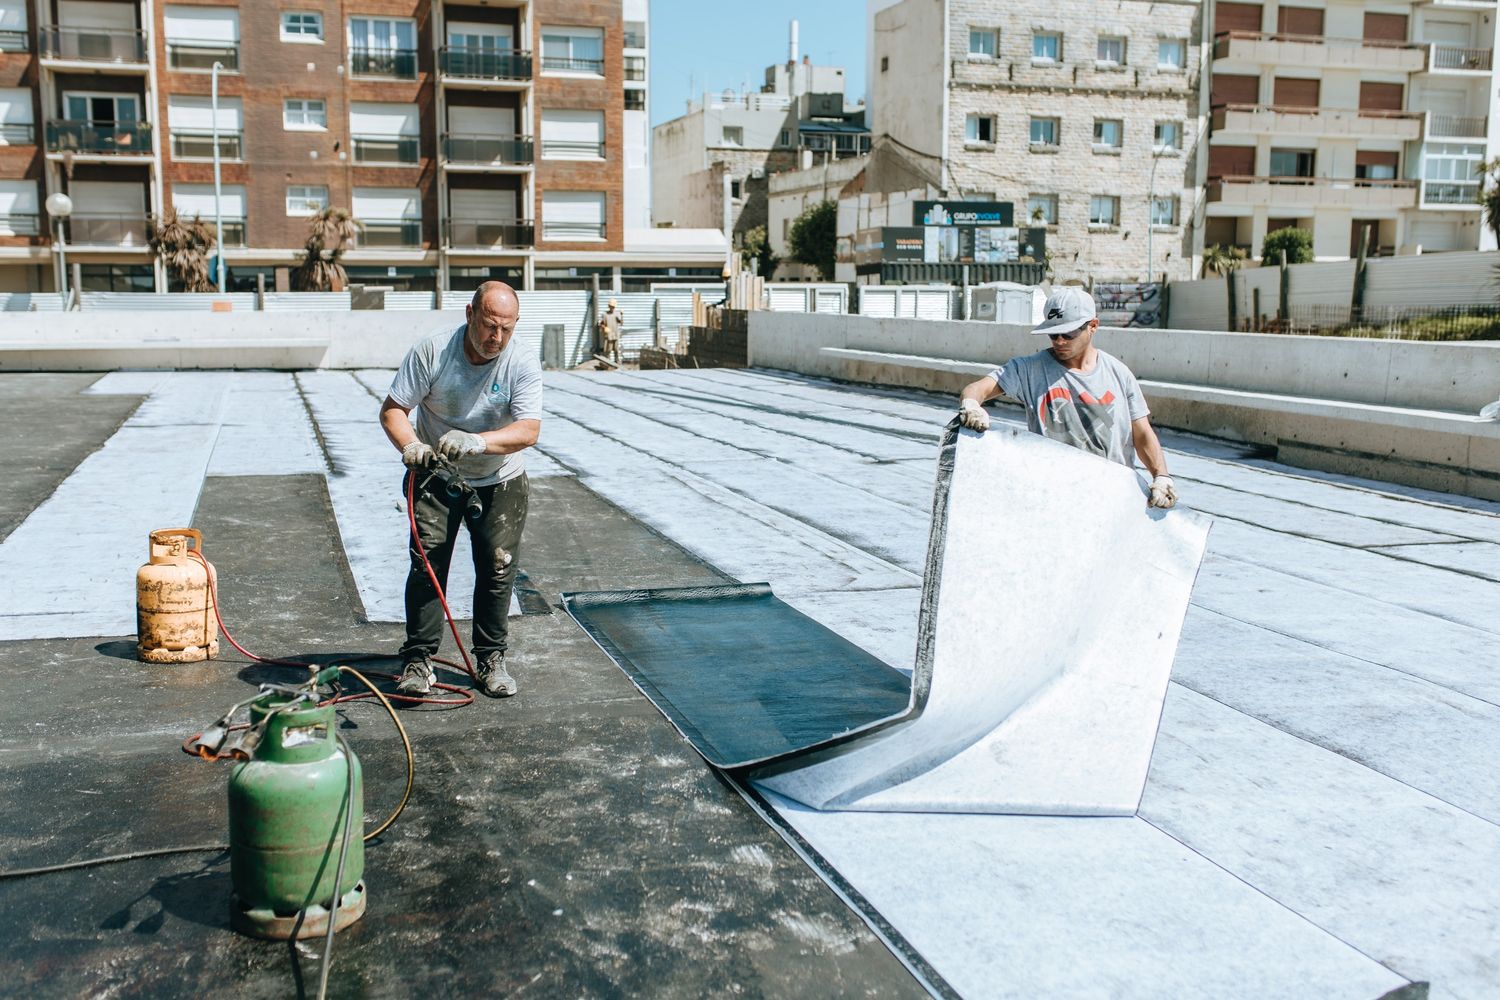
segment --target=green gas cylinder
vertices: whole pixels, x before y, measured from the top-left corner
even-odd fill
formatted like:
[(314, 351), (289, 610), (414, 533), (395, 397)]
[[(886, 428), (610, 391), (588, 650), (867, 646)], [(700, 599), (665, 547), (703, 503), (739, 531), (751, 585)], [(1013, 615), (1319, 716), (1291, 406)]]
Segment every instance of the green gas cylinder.
[(353, 821), (338, 897), (335, 931), (357, 921), (365, 910), (362, 785), (359, 759), (336, 740), (334, 708), (275, 693), (263, 696), (251, 705), (251, 731), (265, 727), (250, 759), (234, 767), (228, 786), (232, 886), (231, 917), (236, 931), (271, 940), (325, 935), (335, 896), (335, 875), (349, 822)]

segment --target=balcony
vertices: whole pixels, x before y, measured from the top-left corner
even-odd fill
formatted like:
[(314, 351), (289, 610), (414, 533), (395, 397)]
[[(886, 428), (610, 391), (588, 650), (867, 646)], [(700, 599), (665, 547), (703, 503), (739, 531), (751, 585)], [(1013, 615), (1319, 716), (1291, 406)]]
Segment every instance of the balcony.
[(354, 163), (358, 165), (397, 166), (414, 166), (420, 164), (420, 139), (416, 136), (362, 136), (356, 135), (351, 137)]
[(35, 126), (29, 123), (23, 124), (17, 123), (15, 124), (0, 124), (0, 146), (35, 145)]
[(73, 213), (66, 221), (66, 238), (69, 246), (126, 247), (136, 247), (144, 249), (147, 245), (151, 229), (151, 218), (144, 214), (103, 214)]
[(1420, 184), (1420, 207), (1428, 209), (1460, 210), (1467, 209), (1477, 211), (1481, 208), (1479, 201), (1480, 181), (1445, 181), (1423, 180)]
[(1472, 139), (1481, 140), (1487, 137), (1487, 119), (1483, 117), (1457, 116), (1432, 113), (1428, 116), (1426, 135), (1430, 138), (1457, 139)]
[(1208, 180), (1207, 201), (1251, 207), (1262, 207), (1286, 214), (1304, 214), (1294, 211), (1302, 208), (1308, 215), (1317, 209), (1338, 207), (1374, 211), (1413, 208), (1417, 202), (1417, 182), (1410, 180), (1374, 180), (1347, 178), (1332, 178), (1249, 176), (1225, 176)]
[(0, 236), (35, 236), (40, 234), (40, 219), (38, 215), (33, 213), (0, 213)]
[[(214, 155), (214, 134), (210, 131), (193, 131), (175, 130), (170, 133), (171, 156), (175, 160), (200, 159), (212, 159)], [(222, 160), (242, 160), (243, 154), (242, 133), (238, 131), (219, 130), (218, 137), (219, 155)]]
[(29, 51), (29, 40), (27, 32), (12, 30), (0, 30), (0, 53), (24, 53)]
[(374, 48), (354, 46), (349, 49), (350, 74), (354, 76), (400, 80), (416, 80), (418, 66), (417, 49)]
[(1424, 68), (1426, 72), (1450, 74), (1490, 73), (1492, 66), (1492, 53), (1490, 49), (1449, 46), (1435, 44), (1428, 47), (1427, 59)]
[(1340, 68), (1377, 70), (1408, 73), (1421, 71), (1427, 57), (1426, 46), (1417, 43), (1393, 42), (1308, 35), (1282, 34), (1241, 31), (1228, 31), (1215, 36), (1213, 58), (1252, 63), (1313, 68)]
[(543, 55), (541, 63), (541, 67), (543, 71), (563, 72), (596, 75), (604, 75), (604, 59), (589, 59)]
[(403, 249), (420, 248), (422, 240), (421, 231), (422, 224), (420, 219), (362, 219), (361, 224), (361, 232), (356, 244), (362, 249)]
[(544, 137), (541, 143), (542, 159), (596, 160), (605, 158), (605, 146), (604, 142), (576, 141), (548, 139)]
[(220, 63), (223, 70), (234, 72), (239, 71), (239, 45), (213, 41), (169, 40), (167, 46), (168, 65), (172, 70), (211, 71), (215, 62)]
[(1281, 137), (1381, 138), (1408, 141), (1420, 138), (1424, 114), (1420, 112), (1230, 104), (1215, 107), (1212, 117), (1212, 130)]
[(147, 122), (103, 122), (88, 120), (49, 120), (46, 125), (46, 143), (48, 152), (54, 154), (69, 153), (92, 156), (111, 157), (150, 157), (152, 153), (151, 123)]
[(492, 250), (529, 248), (534, 245), (534, 226), (532, 222), (512, 219), (479, 219), (475, 220), (449, 220), (449, 248), (464, 250)]
[(441, 71), (444, 76), (460, 80), (503, 82), (530, 82), (533, 73), (531, 52), (519, 49), (503, 50), (462, 46), (443, 46), (439, 53)]
[(98, 64), (112, 64), (145, 70), (147, 61), (147, 45), (145, 32), (139, 30), (96, 27), (72, 27), (44, 26), (39, 30), (40, 54), (44, 60), (87, 63), (93, 68), (104, 68)]
[(601, 241), (606, 238), (606, 225), (602, 223), (591, 223), (560, 221), (544, 222), (542, 239), (546, 241), (563, 242), (586, 242)]
[(445, 133), (442, 137), (443, 158), (446, 164), (452, 167), (499, 168), (523, 168), (531, 165), (534, 158), (533, 142), (530, 136), (517, 136), (501, 137), (473, 134)]

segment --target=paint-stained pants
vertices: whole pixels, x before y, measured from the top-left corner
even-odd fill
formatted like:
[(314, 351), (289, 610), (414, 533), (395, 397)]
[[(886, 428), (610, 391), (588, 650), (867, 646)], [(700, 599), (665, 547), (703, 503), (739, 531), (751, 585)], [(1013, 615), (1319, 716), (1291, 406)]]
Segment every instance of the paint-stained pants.
[[(459, 524), (465, 522), (470, 536), (476, 581), (473, 602), (472, 650), (476, 657), (506, 650), (509, 609), (513, 585), (518, 571), (520, 545), (528, 508), (529, 482), (525, 474), (502, 483), (476, 488), (484, 509), (481, 518), (465, 520), (462, 497), (450, 499), (442, 480), (422, 474), (418, 476), (415, 509), (419, 536), (435, 574), (445, 589)], [(409, 544), (411, 563), (405, 589), (407, 636), (400, 653), (404, 660), (437, 654), (445, 622), (442, 607), (415, 544)]]

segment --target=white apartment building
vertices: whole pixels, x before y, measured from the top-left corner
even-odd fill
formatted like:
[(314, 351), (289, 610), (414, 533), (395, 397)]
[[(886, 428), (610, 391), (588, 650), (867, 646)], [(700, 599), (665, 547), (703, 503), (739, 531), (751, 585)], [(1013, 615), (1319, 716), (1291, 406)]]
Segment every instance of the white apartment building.
[(626, 231), (650, 229), (651, 223), (650, 127), (648, 89), (649, 73), (649, 0), (623, 0), (624, 37), (623, 42), (623, 73), (624, 103), (622, 124), (624, 153), (623, 177), (624, 225)]
[(1189, 165), (1201, 131), (1199, 69), (1204, 48), (1199, 3), (1071, 0), (1007, 3), (996, 0), (905, 0), (886, 6), (870, 3), (873, 20), (872, 135), (891, 137), (915, 153), (941, 160), (946, 198), (1013, 202), (1017, 225), (1046, 226), (1048, 251), (1057, 279), (1135, 280), (1164, 273), (1183, 279), (1193, 271), (1195, 189)]
[(1258, 256), (1266, 233), (1291, 225), (1311, 230), (1318, 259), (1339, 259), (1355, 254), (1366, 231), (1370, 253), (1492, 249), (1497, 244), (1481, 219), (1479, 163), (1497, 155), (1494, 121), (1497, 97), (1493, 69), (1495, 3), (1478, 0), (1432, 0), (1408, 4), (1383, 0), (1300, 0), (1296, 3), (1215, 2), (1209, 5), (1212, 43), (1203, 85), (1210, 112), (1207, 155), (1197, 158), (1197, 183), (1205, 189), (1200, 245), (1236, 245)]

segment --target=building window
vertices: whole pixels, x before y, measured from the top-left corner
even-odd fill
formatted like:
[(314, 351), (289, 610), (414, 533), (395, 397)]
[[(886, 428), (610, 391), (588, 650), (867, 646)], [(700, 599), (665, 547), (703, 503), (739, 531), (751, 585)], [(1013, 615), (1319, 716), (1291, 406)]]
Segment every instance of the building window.
[(349, 21), (349, 59), (350, 71), (353, 75), (402, 79), (417, 79), (416, 24), (414, 20), (364, 17), (352, 17)]
[(319, 185), (288, 185), (286, 191), (286, 215), (290, 217), (304, 217), (314, 215), (328, 206), (328, 187)]
[(1158, 43), (1158, 69), (1176, 71), (1182, 71), (1185, 67), (1186, 51), (1186, 42), (1181, 39), (1160, 39)]
[(604, 192), (544, 191), (542, 195), (542, 236), (544, 240), (565, 241), (587, 241), (604, 240), (606, 233), (606, 196)]
[(1155, 125), (1153, 144), (1155, 152), (1177, 151), (1181, 149), (1182, 139), (1182, 123), (1174, 121), (1157, 121)]
[(1090, 226), (1112, 227), (1118, 223), (1118, 197), (1108, 195), (1095, 195), (1090, 198), (1089, 221)]
[(1315, 152), (1311, 150), (1285, 150), (1271, 149), (1270, 154), (1270, 175), (1281, 177), (1314, 177)]
[(541, 114), (541, 152), (544, 159), (596, 160), (605, 158), (605, 136), (604, 113), (600, 111), (561, 109), (542, 109)]
[(216, 114), (207, 96), (170, 95), (167, 109), (172, 159), (213, 159), (216, 125), (219, 156), (226, 159), (238, 160), (243, 158), (242, 131), (243, 115), (241, 98), (221, 96)]
[(594, 75), (604, 75), (603, 33), (601, 29), (542, 27), (542, 70), (552, 72), (567, 72)]
[(285, 130), (310, 130), (321, 131), (327, 128), (326, 102), (322, 99), (293, 99), (284, 99), (283, 122)]
[(631, 111), (646, 111), (646, 91), (642, 89), (625, 89), (624, 94), (624, 110)]
[(880, 72), (886, 72), (889, 67), (889, 56), (882, 56), (880, 62)]
[(647, 34), (647, 26), (645, 22), (625, 21), (624, 26), (623, 48), (642, 49), (647, 48), (648, 39)]
[(730, 184), (730, 197), (734, 200), (738, 200), (742, 198), (743, 194), (743, 182), (739, 179), (731, 179)]
[(420, 164), (420, 113), (416, 104), (354, 101), (348, 105), (349, 132), (354, 163), (374, 166), (415, 165)]
[(1480, 169), (1484, 147), (1476, 144), (1440, 143), (1428, 143), (1423, 148), (1423, 201), (1432, 204), (1472, 204), (1477, 196), (1482, 175)]
[(791, 135), (790, 130), (782, 129), (779, 134), (777, 144), (780, 147), (789, 147), (791, 144)]
[(1103, 66), (1114, 67), (1123, 66), (1126, 61), (1126, 38), (1119, 36), (1100, 36), (1097, 41), (1096, 64)]
[(1027, 217), (1030, 224), (1034, 226), (1056, 226), (1058, 219), (1058, 197), (1054, 194), (1036, 194), (1030, 196), (1027, 201)]
[(238, 9), (233, 7), (180, 6), (168, 4), (164, 7), (163, 17), (168, 67), (175, 70), (211, 72), (214, 62), (220, 63), (223, 70), (234, 72), (239, 71), (239, 49), (240, 29)]
[(969, 33), (969, 56), (993, 59), (997, 51), (997, 32), (992, 29), (986, 29), (970, 28)]
[(1093, 144), (1096, 150), (1118, 150), (1122, 147), (1123, 129), (1123, 123), (1119, 120), (1096, 119), (1094, 123)]
[(741, 147), (744, 143), (743, 128), (738, 126), (722, 126), (721, 144), (725, 146), (732, 146)]
[(1159, 227), (1172, 227), (1177, 225), (1177, 215), (1178, 199), (1174, 197), (1154, 197), (1151, 203), (1151, 225)]
[(625, 81), (634, 82), (644, 82), (646, 78), (646, 59), (642, 56), (624, 56), (623, 61), (623, 77)]
[(1059, 119), (1034, 117), (1030, 119), (1030, 142), (1031, 146), (1058, 147), (1060, 130)]
[(280, 36), (283, 41), (306, 42), (322, 42), (324, 37), (323, 19), (321, 13), (309, 12), (283, 12), (281, 16)]
[(965, 141), (971, 143), (977, 143), (992, 144), (995, 140), (995, 118), (974, 114), (968, 114), (965, 121)]
[(1033, 35), (1033, 49), (1032, 58), (1034, 62), (1046, 62), (1055, 63), (1061, 61), (1062, 37), (1060, 33), (1046, 32), (1038, 32)]

